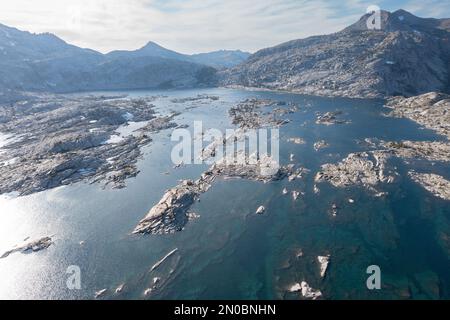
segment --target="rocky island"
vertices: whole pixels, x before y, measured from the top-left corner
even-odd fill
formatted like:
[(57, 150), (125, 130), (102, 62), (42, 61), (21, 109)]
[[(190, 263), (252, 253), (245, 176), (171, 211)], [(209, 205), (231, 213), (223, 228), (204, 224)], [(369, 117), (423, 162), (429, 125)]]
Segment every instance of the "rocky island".
[(49, 248), (53, 243), (53, 241), (51, 237), (45, 237), (38, 240), (27, 242), (26, 243), (16, 247), (4, 253), (0, 256), (0, 260), (7, 257), (11, 254), (17, 252), (25, 253), (36, 252)]
[(349, 155), (343, 160), (337, 164), (326, 164), (322, 166), (322, 170), (316, 174), (315, 179), (316, 183), (327, 181), (336, 187), (361, 186), (365, 187), (373, 191), (378, 192), (375, 187), (382, 183), (393, 183), (398, 175), (393, 168), (388, 165), (389, 154), (382, 151), (375, 151), (373, 152), (368, 152), (354, 153)]

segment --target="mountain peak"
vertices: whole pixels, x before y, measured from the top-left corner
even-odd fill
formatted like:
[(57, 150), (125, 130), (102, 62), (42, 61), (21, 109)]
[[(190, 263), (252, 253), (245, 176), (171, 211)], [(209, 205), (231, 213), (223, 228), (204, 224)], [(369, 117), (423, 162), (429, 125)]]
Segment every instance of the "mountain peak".
[[(441, 28), (442, 20), (431, 18), (421, 18), (403, 9), (400, 9), (393, 12), (382, 10), (380, 16), (381, 30), (386, 32), (405, 31), (416, 31), (429, 33), (433, 33)], [(366, 31), (370, 29), (367, 26), (367, 21), (372, 15), (372, 13), (367, 13), (361, 17), (359, 21), (344, 29), (343, 31)]]
[(155, 48), (166, 49), (164, 48), (155, 42), (151, 41), (147, 42), (140, 50), (148, 48), (148, 49), (153, 48)]

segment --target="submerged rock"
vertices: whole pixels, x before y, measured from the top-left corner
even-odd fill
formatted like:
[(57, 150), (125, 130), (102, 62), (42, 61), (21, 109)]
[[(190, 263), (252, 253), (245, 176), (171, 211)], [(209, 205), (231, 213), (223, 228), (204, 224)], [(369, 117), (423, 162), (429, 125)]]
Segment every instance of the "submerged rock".
[(310, 172), (309, 171), (309, 170), (305, 168), (299, 168), (294, 170), (294, 167), (292, 166), (290, 166), (291, 170), (291, 172), (288, 177), (288, 181), (294, 181), (294, 180), (303, 178), (304, 175)]
[(178, 251), (178, 248), (175, 248), (175, 249), (171, 251), (167, 254), (161, 259), (154, 264), (150, 270), (150, 272), (151, 272), (155, 270), (170, 257)]
[(335, 217), (337, 216), (337, 212), (338, 208), (336, 204), (334, 202), (331, 207), (331, 210), (330, 211), (332, 216)]
[(329, 145), (326, 141), (322, 140), (319, 141), (314, 143), (314, 147), (315, 151), (318, 151), (329, 146)]
[(300, 144), (304, 144), (306, 143), (305, 140), (299, 137), (293, 137), (295, 138), (291, 138), (287, 139), (287, 141), (292, 143), (300, 145)]
[(313, 191), (315, 194), (319, 194), (320, 193), (320, 189), (318, 188), (316, 184), (314, 184)]
[(196, 213), (192, 212), (189, 212), (186, 214), (189, 221), (194, 220), (200, 218), (200, 215)]

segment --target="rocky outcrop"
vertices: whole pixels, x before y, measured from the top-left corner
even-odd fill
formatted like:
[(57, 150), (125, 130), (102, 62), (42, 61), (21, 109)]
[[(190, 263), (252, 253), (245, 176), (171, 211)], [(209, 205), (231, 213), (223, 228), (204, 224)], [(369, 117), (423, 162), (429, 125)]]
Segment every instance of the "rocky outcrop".
[(314, 143), (314, 147), (315, 151), (320, 151), (320, 150), (328, 147), (329, 145), (325, 140), (322, 140), (318, 141)]
[(304, 144), (306, 143), (305, 140), (299, 137), (295, 137), (291, 138), (288, 138), (287, 141), (298, 145)]
[(259, 206), (257, 210), (256, 209), (256, 214), (264, 214), (266, 209), (265, 208), (264, 206)]
[(185, 180), (179, 185), (167, 191), (160, 200), (149, 212), (145, 218), (141, 220), (133, 232), (135, 234), (141, 233), (150, 234), (162, 234), (173, 233), (177, 231), (181, 231), (183, 227), (189, 219), (187, 213), (191, 206), (201, 193), (205, 192), (210, 186), (215, 177), (213, 174), (208, 172), (195, 182), (191, 180)]
[[(289, 113), (295, 112), (292, 106), (289, 108), (272, 108), (275, 106), (280, 104), (272, 100), (258, 99), (248, 99), (241, 102), (229, 109), (229, 115), (233, 124), (244, 130), (251, 129), (255, 129), (263, 127), (274, 127), (286, 124), (290, 120), (282, 119), (281, 117)], [(269, 111), (264, 109), (270, 107), (272, 107)]]
[(331, 125), (338, 124), (342, 124), (349, 123), (348, 121), (338, 118), (341, 114), (342, 116), (342, 111), (335, 111), (333, 112), (327, 112), (323, 114), (319, 113), (317, 117), (316, 124)]
[[(194, 181), (190, 180), (184, 180), (177, 186), (167, 191), (156, 205), (152, 208), (144, 219), (140, 221), (132, 233), (137, 234), (165, 234), (177, 232), (182, 230), (184, 226), (189, 220), (189, 209), (202, 193), (208, 191), (212, 184), (218, 177), (231, 178), (240, 178), (265, 182), (280, 180), (286, 177), (292, 169), (292, 166), (276, 168), (267, 168), (266, 164), (271, 162), (267, 158), (263, 158), (255, 164), (230, 164), (223, 160), (216, 163), (207, 171), (202, 174), (200, 178)], [(262, 205), (257, 211), (258, 215), (264, 213), (265, 209)]]
[(430, 161), (442, 161), (446, 162), (450, 161), (450, 142), (434, 141), (401, 141), (399, 142), (383, 142), (382, 146), (389, 150), (396, 156), (403, 159), (424, 159)]
[(450, 182), (443, 177), (435, 174), (422, 173), (418, 173), (414, 171), (408, 173), (410, 178), (437, 197), (446, 200), (450, 200)]
[(311, 37), (287, 42), (274, 47), (261, 50), (250, 56), (245, 63), (219, 73), (221, 85), (264, 88), (274, 90), (283, 90), (315, 95), (357, 97), (380, 97), (400, 95), (411, 96), (432, 91), (443, 91), (448, 89), (449, 77), (449, 68), (448, 64), (450, 53), (449, 32), (438, 23), (429, 23), (429, 19), (421, 19), (401, 10), (392, 13), (382, 12), (382, 30), (368, 30), (366, 24), (369, 15), (363, 16), (359, 22), (340, 32), (328, 35)]
[(390, 169), (387, 163), (390, 154), (385, 151), (374, 151), (372, 152), (363, 152), (350, 154), (343, 160), (337, 164), (326, 164), (321, 167), (321, 171), (316, 174), (315, 182), (328, 182), (336, 187), (363, 186), (373, 191), (377, 191), (375, 187), (382, 183), (391, 183), (396, 180), (397, 174), (394, 170)]
[(325, 277), (328, 267), (330, 259), (330, 255), (326, 255), (328, 256), (318, 256), (317, 259), (320, 265), (320, 275), (323, 279)]
[(94, 295), (94, 298), (97, 299), (101, 298), (102, 297), (106, 294), (108, 290), (106, 289), (103, 289), (96, 291)]
[(310, 287), (308, 283), (306, 281), (302, 281), (300, 287), (301, 285), (301, 291), (302, 297), (304, 297), (306, 299), (310, 299), (315, 300), (321, 297), (322, 296), (322, 292), (320, 290), (316, 290)]
[(52, 245), (53, 241), (51, 237), (45, 237), (38, 240), (28, 242), (24, 244), (6, 252), (1, 256), (0, 255), (0, 259), (8, 257), (11, 254), (16, 252), (20, 252), (24, 253), (41, 251), (42, 250), (46, 249)]

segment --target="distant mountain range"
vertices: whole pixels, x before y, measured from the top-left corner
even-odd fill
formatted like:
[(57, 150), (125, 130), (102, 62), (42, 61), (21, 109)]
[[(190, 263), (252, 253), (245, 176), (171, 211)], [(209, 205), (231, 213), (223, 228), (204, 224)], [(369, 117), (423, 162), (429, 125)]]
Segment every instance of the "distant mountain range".
[(287, 42), (274, 47), (261, 50), (252, 55), (242, 64), (219, 73), (221, 85), (228, 85), (292, 91), (302, 93), (318, 95), (359, 97), (381, 97), (395, 95), (411, 96), (431, 91), (449, 91), (450, 59), (450, 19), (426, 19), (417, 17), (403, 10), (399, 10), (393, 13), (381, 11), (381, 30), (368, 30), (366, 22), (370, 15), (363, 16), (358, 22), (339, 32), (328, 35), (311, 37)]
[(222, 69), (231, 67), (239, 64), (245, 61), (250, 55), (250, 53), (237, 50), (223, 50), (190, 55), (183, 54), (167, 49), (153, 42), (149, 42), (146, 46), (134, 51), (114, 51), (107, 54), (106, 56), (111, 59), (135, 57), (155, 57), (179, 60), (201, 64), (213, 67), (217, 69)]
[(130, 89), (151, 88), (180, 88), (185, 87), (208, 86), (212, 83), (216, 70), (235, 65), (244, 61), (251, 54), (239, 51), (219, 51), (208, 53), (192, 55), (185, 55), (164, 48), (152, 42), (140, 49), (133, 51), (115, 51), (107, 54), (103, 54), (89, 49), (82, 49), (69, 44), (52, 34), (33, 34), (0, 24), (0, 89), (60, 92), (91, 90)]
[(47, 91), (56, 92), (153, 88), (180, 88), (206, 86), (229, 86), (252, 87), (317, 95), (359, 97), (383, 97), (395, 95), (411, 96), (432, 91), (450, 92), (450, 19), (427, 19), (417, 17), (402, 9), (392, 13), (381, 11), (381, 30), (368, 30), (366, 22), (370, 15), (365, 15), (354, 24), (337, 33), (290, 41), (271, 48), (263, 49), (251, 55), (241, 51), (219, 51), (201, 54), (188, 55), (165, 49), (152, 41), (136, 51), (115, 51), (105, 54), (71, 45), (51, 34), (33, 34), (5, 26), (0, 24), (0, 89)]

